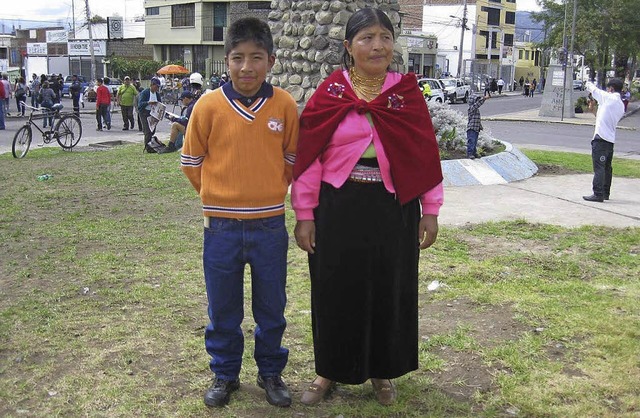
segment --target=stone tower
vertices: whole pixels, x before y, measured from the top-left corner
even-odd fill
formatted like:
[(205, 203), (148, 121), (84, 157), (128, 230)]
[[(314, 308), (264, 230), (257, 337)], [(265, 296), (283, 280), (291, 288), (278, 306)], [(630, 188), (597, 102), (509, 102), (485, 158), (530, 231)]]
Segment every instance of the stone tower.
[[(301, 106), (310, 98), (319, 84), (332, 72), (340, 67), (343, 50), (343, 41), (345, 37), (345, 26), (350, 16), (359, 9), (368, 7), (381, 9), (388, 15), (394, 27), (396, 39), (400, 33), (400, 7), (397, 0), (346, 0), (342, 1), (304, 0), (272, 0), (272, 10), (269, 14), (269, 24), (274, 40), (276, 60), (272, 70), (269, 82), (288, 91)], [(395, 60), (401, 64), (401, 54), (396, 50)]]

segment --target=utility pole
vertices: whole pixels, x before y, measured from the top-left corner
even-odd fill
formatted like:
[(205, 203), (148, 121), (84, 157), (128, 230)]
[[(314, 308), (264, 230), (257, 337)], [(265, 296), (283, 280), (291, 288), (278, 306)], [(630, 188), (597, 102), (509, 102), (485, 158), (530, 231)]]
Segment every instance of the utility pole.
[[(573, 9), (572, 26), (571, 31), (570, 50), (570, 54), (569, 56), (571, 60), (571, 66), (573, 67), (574, 42), (575, 34), (576, 19), (577, 9), (577, 0), (573, 0)], [(572, 73), (572, 77), (573, 79), (573, 75)]]
[(75, 17), (75, 7), (74, 0), (72, 0), (72, 34), (74, 40), (75, 38)]
[(489, 77), (492, 77), (492, 72), (491, 74), (492, 66), (492, 60), (491, 62), (492, 55), (492, 38), (493, 28), (489, 27), (488, 38), (488, 48), (487, 52), (488, 64), (488, 71), (487, 73)]
[(463, 17), (461, 23), (461, 35), (459, 48), (458, 63), (458, 78), (462, 78), (463, 74), (463, 55), (464, 37), (466, 28), (467, 20), (467, 0), (464, 0)]
[(91, 60), (90, 64), (91, 72), (90, 76), (92, 81), (96, 79), (96, 70), (95, 55), (94, 48), (92, 31), (91, 22), (91, 17), (88, 0), (85, 0), (85, 6), (86, 18), (88, 27), (89, 41), (89, 48)]

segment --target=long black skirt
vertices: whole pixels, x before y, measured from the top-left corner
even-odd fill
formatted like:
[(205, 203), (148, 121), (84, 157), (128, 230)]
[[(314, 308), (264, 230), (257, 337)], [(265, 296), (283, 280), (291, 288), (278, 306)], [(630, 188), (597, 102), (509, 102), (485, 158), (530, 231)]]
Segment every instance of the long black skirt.
[(390, 379), (403, 375), (418, 368), (418, 259), (419, 255), (418, 228), (420, 209), (417, 199), (402, 206), (393, 194), (388, 193), (382, 183), (359, 183), (347, 181), (339, 190), (326, 183), (322, 184), (318, 206), (315, 211), (316, 233), (315, 254), (309, 256), (311, 283), (312, 320), (316, 374), (340, 383), (359, 384), (371, 378)]

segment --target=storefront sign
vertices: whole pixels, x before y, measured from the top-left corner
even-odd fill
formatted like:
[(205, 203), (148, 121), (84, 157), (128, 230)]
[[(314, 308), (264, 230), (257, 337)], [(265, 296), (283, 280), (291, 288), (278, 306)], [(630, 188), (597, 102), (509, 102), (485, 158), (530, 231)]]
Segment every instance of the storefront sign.
[(68, 35), (67, 31), (63, 30), (53, 30), (51, 31), (46, 31), (46, 39), (47, 43), (64, 43), (68, 42)]
[(46, 56), (47, 54), (47, 43), (27, 43), (27, 54), (30, 55), (42, 55)]
[[(87, 40), (74, 40), (68, 42), (68, 52), (70, 56), (90, 56), (89, 41)], [(94, 55), (97, 56), (106, 56), (106, 40), (96, 40), (98, 41), (93, 41)]]

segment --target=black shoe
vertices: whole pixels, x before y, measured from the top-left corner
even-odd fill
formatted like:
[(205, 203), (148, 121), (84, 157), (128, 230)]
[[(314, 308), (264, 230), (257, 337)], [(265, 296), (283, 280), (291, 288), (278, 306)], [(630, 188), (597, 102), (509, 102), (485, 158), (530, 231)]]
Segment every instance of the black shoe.
[(107, 130), (110, 130), (111, 129), (111, 125), (109, 123), (107, 126)]
[(215, 378), (213, 383), (209, 389), (206, 392), (204, 396), (204, 402), (207, 406), (214, 407), (221, 407), (227, 405), (230, 400), (230, 394), (239, 389), (239, 379), (231, 380), (223, 380)]
[(130, 129), (127, 127), (122, 128), (123, 131), (127, 131)]
[(282, 407), (289, 407), (291, 404), (291, 396), (285, 383), (279, 375), (275, 376), (262, 377), (258, 374), (257, 383), (259, 387), (265, 390), (267, 401), (272, 405)]
[(601, 196), (598, 196), (594, 194), (593, 195), (587, 196), (583, 196), (583, 199), (587, 201), (596, 202), (603, 202), (604, 200), (605, 199)]
[(604, 195), (604, 200), (610, 200), (610, 199), (609, 195)]
[(474, 155), (467, 155), (467, 158), (473, 160), (477, 157)]

